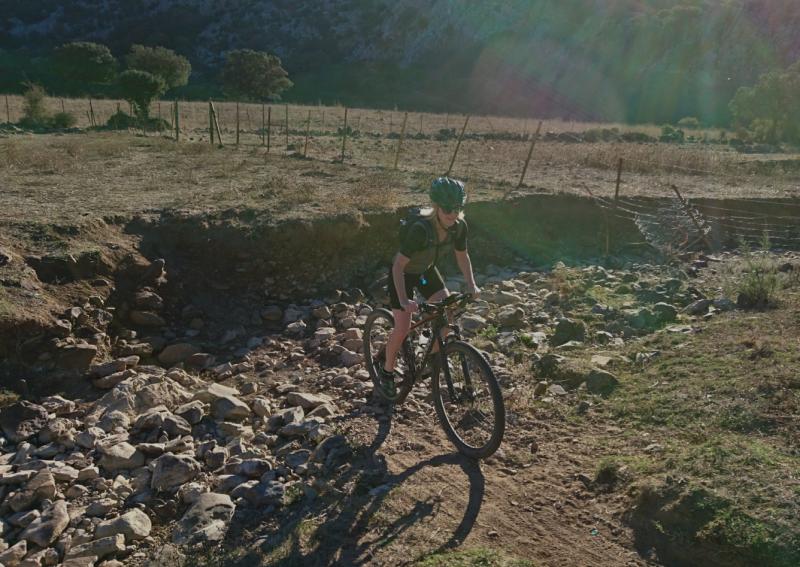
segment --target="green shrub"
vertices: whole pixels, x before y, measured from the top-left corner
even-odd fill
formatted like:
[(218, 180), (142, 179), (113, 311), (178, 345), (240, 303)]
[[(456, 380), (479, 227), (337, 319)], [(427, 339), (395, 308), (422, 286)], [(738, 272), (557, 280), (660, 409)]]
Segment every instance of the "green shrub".
[(54, 128), (71, 128), (75, 126), (77, 122), (77, 118), (73, 114), (66, 112), (59, 112), (52, 116), (50, 121), (50, 125)]
[(669, 125), (663, 125), (661, 131), (661, 135), (659, 141), (663, 142), (672, 143), (680, 143), (684, 141), (685, 136), (683, 130), (675, 128)]
[(49, 114), (45, 105), (45, 98), (46, 94), (42, 86), (28, 83), (27, 89), (23, 95), (24, 102), (23, 107), (23, 118), (20, 120), (19, 124), (27, 128), (39, 128), (47, 126), (49, 121)]
[(779, 287), (779, 277), (776, 262), (766, 254), (771, 246), (766, 233), (761, 242), (762, 254), (754, 253), (746, 242), (742, 243), (743, 257), (739, 268), (741, 273), (734, 277), (733, 290), (736, 294), (738, 307), (749, 309), (765, 309), (774, 303), (775, 294)]
[(107, 128), (115, 130), (126, 130), (137, 126), (137, 120), (133, 117), (119, 110), (110, 117), (106, 123)]
[(680, 128), (690, 129), (692, 130), (699, 129), (701, 126), (697, 118), (693, 117), (684, 117), (679, 120), (677, 124)]

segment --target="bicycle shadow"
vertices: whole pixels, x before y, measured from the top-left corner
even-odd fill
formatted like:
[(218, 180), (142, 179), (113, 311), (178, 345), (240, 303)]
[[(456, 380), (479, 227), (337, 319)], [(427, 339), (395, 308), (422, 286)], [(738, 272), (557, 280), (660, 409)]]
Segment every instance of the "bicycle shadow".
[[(245, 567), (269, 564), (283, 567), (298, 566), (363, 565), (371, 562), (375, 552), (390, 545), (422, 520), (435, 516), (440, 504), (431, 496), (416, 501), (411, 508), (387, 524), (384, 517), (378, 515), (384, 508), (389, 494), (424, 469), (458, 464), (469, 482), (469, 498), (461, 521), (447, 540), (436, 549), (425, 551), (436, 552), (455, 547), (464, 541), (471, 531), (480, 511), (485, 491), (485, 479), (477, 463), (457, 453), (436, 456), (418, 463), (401, 472), (392, 475), (384, 456), (376, 454), (391, 430), (391, 415), (389, 419), (379, 420), (376, 437), (369, 445), (363, 447), (349, 469), (344, 474), (335, 476), (330, 482), (338, 490), (351, 489), (338, 499), (314, 502), (299, 507), (281, 519), (281, 526), (277, 533), (263, 536), (263, 541), (244, 556), (236, 559), (237, 567)], [(308, 520), (324, 517), (310, 535), (306, 533)], [(252, 518), (251, 524), (259, 520)]]

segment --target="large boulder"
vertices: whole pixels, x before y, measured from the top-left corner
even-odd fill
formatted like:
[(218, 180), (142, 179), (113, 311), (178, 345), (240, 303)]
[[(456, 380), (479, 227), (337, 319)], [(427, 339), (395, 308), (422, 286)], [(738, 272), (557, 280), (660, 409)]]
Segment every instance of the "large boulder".
[(165, 347), (158, 356), (159, 362), (166, 367), (170, 367), (181, 362), (185, 361), (191, 356), (200, 352), (199, 348), (189, 343), (177, 343)]
[(194, 479), (201, 470), (201, 465), (194, 458), (184, 455), (176, 455), (167, 453), (163, 455), (154, 461), (154, 465), (151, 482), (151, 486), (154, 490), (161, 491), (173, 491), (178, 489), (181, 485)]
[(20, 401), (0, 410), (0, 427), (8, 440), (15, 444), (29, 439), (38, 433), (47, 424), (48, 418), (48, 412), (44, 407), (25, 401)]
[(551, 339), (552, 346), (558, 346), (573, 340), (578, 341), (584, 341), (586, 334), (586, 325), (583, 321), (566, 318), (562, 318), (557, 323), (554, 335)]
[(68, 345), (60, 347), (56, 356), (56, 364), (63, 370), (78, 372), (83, 373), (89, 370), (97, 353), (97, 346), (85, 343), (78, 343), (80, 344)]
[(115, 472), (134, 469), (144, 465), (145, 458), (143, 454), (130, 444), (126, 442), (115, 442), (111, 440), (105, 441), (96, 443), (96, 448), (101, 456), (99, 464), (102, 468), (109, 472)]
[(35, 544), (42, 548), (46, 548), (52, 544), (61, 534), (68, 525), (70, 520), (65, 500), (58, 500), (38, 518), (31, 522), (20, 535), (19, 538)]
[(173, 536), (173, 542), (182, 545), (222, 541), (228, 529), (236, 507), (228, 495), (215, 493), (206, 493), (200, 495), (194, 503), (183, 516)]
[(132, 509), (132, 510), (116, 518), (100, 523), (97, 527), (95, 533), (95, 538), (102, 538), (112, 536), (116, 534), (123, 534), (127, 543), (146, 538), (151, 533), (152, 525), (150, 518), (142, 511), (138, 509)]

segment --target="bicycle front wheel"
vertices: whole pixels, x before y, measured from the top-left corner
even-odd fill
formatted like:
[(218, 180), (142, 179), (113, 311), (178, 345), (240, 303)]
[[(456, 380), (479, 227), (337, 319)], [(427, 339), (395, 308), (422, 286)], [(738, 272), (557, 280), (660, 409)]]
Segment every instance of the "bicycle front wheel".
[(363, 334), (363, 349), (366, 369), (369, 373), (375, 387), (375, 392), (382, 398), (395, 403), (401, 403), (407, 396), (413, 384), (412, 376), (413, 372), (407, 362), (410, 356), (409, 351), (408, 341), (404, 341), (401, 350), (398, 354), (396, 366), (396, 396), (392, 397), (387, 396), (382, 386), (378, 371), (385, 363), (385, 349), (390, 335), (394, 327), (394, 318), (392, 313), (385, 309), (379, 308), (370, 313), (365, 324)]
[(500, 446), (505, 431), (505, 408), (500, 386), (490, 366), (477, 349), (467, 343), (460, 341), (454, 341), (447, 344), (444, 349), (444, 357), (448, 363), (444, 366), (440, 364), (437, 375), (433, 377), (432, 388), (436, 412), (444, 430), (450, 440), (462, 454), (472, 458), (481, 459), (491, 456)]

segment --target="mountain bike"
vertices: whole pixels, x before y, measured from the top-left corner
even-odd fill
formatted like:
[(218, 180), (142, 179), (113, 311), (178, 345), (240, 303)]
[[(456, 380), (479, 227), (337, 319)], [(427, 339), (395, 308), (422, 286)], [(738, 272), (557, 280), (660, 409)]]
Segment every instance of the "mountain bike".
[[(433, 400), (437, 416), (447, 436), (461, 453), (471, 458), (482, 459), (491, 456), (501, 444), (505, 428), (505, 408), (500, 386), (486, 358), (474, 347), (461, 339), (460, 328), (450, 322), (463, 313), (472, 296), (460, 293), (451, 295), (439, 303), (419, 303), (419, 316), (413, 324), (398, 353), (395, 396), (388, 397), (381, 386), (381, 380), (377, 370), (384, 364), (386, 343), (394, 325), (393, 315), (389, 310), (381, 308), (374, 310), (368, 317), (364, 327), (363, 342), (366, 366), (375, 386), (375, 391), (379, 397), (396, 405), (402, 404), (418, 380), (430, 373)], [(452, 331), (444, 340), (441, 335), (444, 329)]]

